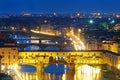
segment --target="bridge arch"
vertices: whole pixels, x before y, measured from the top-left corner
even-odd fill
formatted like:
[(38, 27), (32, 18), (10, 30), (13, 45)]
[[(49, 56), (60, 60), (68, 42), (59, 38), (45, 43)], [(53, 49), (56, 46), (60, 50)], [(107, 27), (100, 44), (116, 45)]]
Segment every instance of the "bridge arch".
[(42, 48), (40, 46), (36, 45), (29, 45), (25, 47), (24, 46), (24, 50), (42, 50)]
[(60, 64), (66, 64), (67, 63), (65, 59), (65, 56), (55, 55), (57, 56), (49, 56), (49, 64), (55, 64), (60, 63), (58, 64), (62, 63)]
[(11, 34), (16, 35), (20, 35), (28, 37), (30, 37), (30, 34), (26, 32), (22, 31), (16, 31)]
[(19, 47), (18, 46), (18, 50), (21, 51), (23, 49)]
[(61, 49), (57, 46), (48, 46), (43, 49), (45, 50), (59, 50)]
[(33, 72), (37, 71), (37, 70), (36, 66), (28, 64), (21, 64), (20, 66), (19, 64), (20, 70), (20, 71), (25, 72)]
[(49, 57), (49, 62), (50, 62), (54, 61), (54, 57), (52, 56)]
[(99, 40), (104, 41), (104, 40), (108, 40), (108, 37), (104, 36), (100, 36), (99, 39)]
[(70, 46), (67, 46), (63, 47), (63, 50), (74, 50), (74, 47)]

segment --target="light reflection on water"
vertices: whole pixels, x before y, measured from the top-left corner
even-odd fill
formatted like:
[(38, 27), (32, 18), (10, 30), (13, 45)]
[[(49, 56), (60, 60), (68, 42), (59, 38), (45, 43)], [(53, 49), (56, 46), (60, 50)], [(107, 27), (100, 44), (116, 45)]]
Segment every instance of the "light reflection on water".
[(24, 80), (102, 80), (102, 74), (100, 70), (101, 69), (96, 68), (86, 65), (81, 65), (83, 66), (79, 66), (76, 70), (75, 68), (75, 72), (74, 70), (70, 70), (69, 72), (65, 72), (64, 74), (54, 74), (43, 72), (21, 72), (20, 76), (21, 75), (23, 79)]
[(78, 67), (78, 68), (75, 74), (74, 80), (102, 80), (101, 72), (99, 68), (95, 68), (87, 65), (85, 65)]

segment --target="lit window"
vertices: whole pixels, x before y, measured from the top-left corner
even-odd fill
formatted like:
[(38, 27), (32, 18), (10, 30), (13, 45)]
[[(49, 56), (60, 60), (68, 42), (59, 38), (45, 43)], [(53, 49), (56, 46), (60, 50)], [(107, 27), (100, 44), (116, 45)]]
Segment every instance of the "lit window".
[(15, 56), (14, 54), (14, 58), (15, 60)]
[(7, 57), (10, 58), (10, 55)]
[(4, 52), (1, 53), (4, 54)]

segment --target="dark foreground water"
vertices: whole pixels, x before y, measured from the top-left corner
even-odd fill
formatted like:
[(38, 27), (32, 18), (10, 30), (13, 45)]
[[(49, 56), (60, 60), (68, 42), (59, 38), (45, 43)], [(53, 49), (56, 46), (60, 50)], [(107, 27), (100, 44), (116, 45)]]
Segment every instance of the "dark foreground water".
[(59, 64), (52, 64), (46, 67), (41, 71), (40, 72), (36, 71), (36, 68), (35, 67), (27, 66), (21, 66), (20, 75), (21, 76), (23, 80), (106, 80), (108, 79), (104, 79), (102, 75), (101, 70), (100, 68), (95, 68), (88, 65), (84, 65), (80, 66), (76, 69), (74, 70), (70, 70), (69, 67), (65, 66), (67, 65)]

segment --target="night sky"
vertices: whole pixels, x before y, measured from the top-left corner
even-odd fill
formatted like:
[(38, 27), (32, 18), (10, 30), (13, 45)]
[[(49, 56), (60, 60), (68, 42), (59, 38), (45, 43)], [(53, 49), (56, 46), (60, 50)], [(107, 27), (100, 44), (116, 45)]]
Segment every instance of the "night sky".
[(55, 12), (60, 13), (65, 13), (80, 12), (86, 13), (93, 12), (104, 12), (108, 13), (115, 12), (120, 12), (120, 0), (0, 0), (0, 13), (8, 13), (12, 14), (10, 13), (15, 13), (19, 14), (24, 12), (25, 13), (51, 13)]

